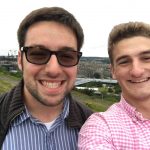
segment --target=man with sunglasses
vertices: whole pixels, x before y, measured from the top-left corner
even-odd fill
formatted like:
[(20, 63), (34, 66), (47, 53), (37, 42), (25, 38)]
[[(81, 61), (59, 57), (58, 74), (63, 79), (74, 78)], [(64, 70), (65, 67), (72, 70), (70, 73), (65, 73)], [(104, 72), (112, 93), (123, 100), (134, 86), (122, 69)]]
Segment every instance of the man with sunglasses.
[(18, 53), (18, 65), (23, 74), (23, 78), (21, 82), (9, 92), (4, 94), (0, 98), (0, 149), (5, 150), (76, 150), (77, 148), (78, 133), (81, 127), (87, 118), (91, 113), (93, 112), (86, 107), (72, 98), (70, 92), (74, 86), (77, 73), (77, 65), (82, 54), (80, 50), (82, 46), (84, 35), (81, 26), (71, 13), (62, 8), (56, 7), (49, 8), (41, 8), (33, 11), (23, 19), (18, 30), (18, 40), (20, 49)]

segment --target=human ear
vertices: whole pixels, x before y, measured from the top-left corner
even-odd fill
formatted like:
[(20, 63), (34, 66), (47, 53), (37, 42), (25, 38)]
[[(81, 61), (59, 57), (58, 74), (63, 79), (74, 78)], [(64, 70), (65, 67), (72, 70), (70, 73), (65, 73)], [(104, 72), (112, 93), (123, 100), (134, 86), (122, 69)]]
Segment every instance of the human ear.
[(110, 64), (110, 68), (111, 74), (113, 79), (117, 79), (116, 78), (115, 70), (113, 64)]
[(23, 59), (22, 61), (22, 55), (20, 49), (18, 52), (18, 56), (17, 61), (19, 70), (22, 71), (22, 63)]

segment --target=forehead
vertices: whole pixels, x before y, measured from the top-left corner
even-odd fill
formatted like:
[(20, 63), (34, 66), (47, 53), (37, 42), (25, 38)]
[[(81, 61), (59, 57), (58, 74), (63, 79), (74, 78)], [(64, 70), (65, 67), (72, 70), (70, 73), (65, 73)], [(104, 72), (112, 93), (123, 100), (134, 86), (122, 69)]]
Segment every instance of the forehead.
[(26, 35), (25, 44), (26, 46), (41, 45), (51, 48), (56, 49), (54, 48), (60, 45), (61, 46), (68, 46), (75, 47), (77, 44), (77, 40), (75, 35), (71, 28), (70, 28), (67, 26), (57, 22), (53, 21), (42, 21), (37, 23), (36, 23), (31, 26), (30, 27), (27, 32)]
[(144, 52), (146, 51), (150, 51), (150, 38), (139, 36), (135, 37), (133, 37), (125, 39), (124, 39), (120, 41), (116, 44), (115, 45), (113, 49), (113, 60), (116, 61), (114, 60), (118, 59), (118, 57), (126, 56), (131, 57), (138, 56)]

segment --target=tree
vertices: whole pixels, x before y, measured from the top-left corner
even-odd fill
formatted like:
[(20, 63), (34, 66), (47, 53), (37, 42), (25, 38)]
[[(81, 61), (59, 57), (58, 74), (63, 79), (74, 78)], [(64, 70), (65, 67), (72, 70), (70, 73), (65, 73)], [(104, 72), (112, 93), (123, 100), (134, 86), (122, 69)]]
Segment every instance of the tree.
[(119, 85), (120, 84), (116, 84), (114, 87), (115, 92), (116, 94), (120, 94), (121, 93), (121, 89)]
[(104, 98), (104, 97), (108, 92), (108, 87), (105, 85), (100, 88), (99, 89), (100, 92), (102, 96), (102, 101)]
[(94, 73), (94, 78), (99, 79), (100, 78), (100, 74), (97, 72)]

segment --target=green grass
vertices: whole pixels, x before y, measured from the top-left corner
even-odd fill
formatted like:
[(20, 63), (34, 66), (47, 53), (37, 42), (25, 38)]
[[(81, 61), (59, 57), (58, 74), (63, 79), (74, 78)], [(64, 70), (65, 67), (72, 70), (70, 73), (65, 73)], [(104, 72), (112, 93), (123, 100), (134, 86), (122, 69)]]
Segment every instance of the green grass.
[(4, 70), (0, 70), (0, 94), (1, 94), (9, 90), (19, 82), (20, 78), (16, 77), (10, 73)]
[(103, 99), (99, 96), (89, 96), (84, 94), (77, 91), (72, 91), (72, 95), (78, 100), (81, 102), (86, 105), (94, 111), (102, 111), (102, 112), (108, 109), (108, 107), (112, 105), (113, 103), (118, 102), (119, 98), (117, 97), (108, 96), (103, 98)]

